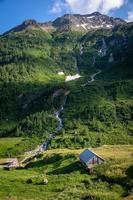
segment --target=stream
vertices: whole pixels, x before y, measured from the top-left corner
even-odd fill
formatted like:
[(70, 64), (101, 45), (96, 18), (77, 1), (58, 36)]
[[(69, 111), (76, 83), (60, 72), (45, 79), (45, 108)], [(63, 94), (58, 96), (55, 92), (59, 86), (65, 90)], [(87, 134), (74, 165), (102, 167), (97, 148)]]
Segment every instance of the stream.
[[(65, 97), (63, 102), (61, 106), (54, 114), (54, 115), (58, 122), (58, 124), (54, 131), (52, 132), (54, 133), (50, 133), (47, 139), (48, 140), (46, 140), (40, 145), (35, 149), (27, 152), (26, 151), (25, 156), (23, 160), (21, 160), (19, 164), (22, 164), (26, 162), (31, 158), (43, 152), (48, 150), (48, 147), (51, 142), (55, 137), (58, 132), (60, 132), (63, 127), (63, 121), (61, 117), (62, 112), (63, 114), (65, 104), (66, 104), (67, 97), (68, 93), (64, 95), (66, 96)], [(13, 163), (11, 163), (9, 167), (14, 167)]]
[[(23, 161), (20, 162), (22, 162), (26, 160), (28, 158), (32, 156), (38, 155), (40, 153), (48, 150), (48, 147), (51, 142), (55, 137), (58, 132), (60, 132), (63, 127), (63, 119), (61, 118), (61, 114), (63, 113), (65, 105), (66, 105), (67, 95), (70, 93), (66, 94), (63, 102), (60, 108), (55, 113), (54, 111), (54, 115), (57, 120), (58, 124), (54, 131), (52, 132), (54, 133), (50, 133), (47, 139), (48, 140), (46, 140), (40, 145), (35, 149), (31, 151), (29, 151), (25, 153), (26, 157)], [(84, 87), (90, 84), (95, 81), (95, 77), (103, 71), (99, 70), (95, 73), (94, 73), (90, 76), (90, 80), (87, 80), (87, 82), (81, 86), (85, 86)], [(77, 65), (77, 70), (79, 71), (78, 67)], [(95, 63), (95, 58), (94, 61)]]
[[(60, 109), (54, 113), (55, 116), (58, 122), (58, 125), (54, 132), (51, 134), (49, 134), (49, 136), (47, 140), (41, 145), (40, 146), (38, 150), (40, 151), (38, 152), (42, 152), (47, 150), (48, 148), (48, 146), (52, 140), (56, 135), (59, 131), (60, 132), (63, 127), (63, 121), (61, 117), (61, 115), (64, 110), (64, 106), (66, 105), (67, 95), (66, 95), (64, 100), (63, 104), (62, 104)], [(99, 70), (97, 72), (91, 75), (90, 80), (86, 81), (88, 82), (83, 85), (84, 86), (88, 85), (95, 81), (95, 77), (103, 71)]]
[(56, 120), (57, 118), (58, 124), (54, 132), (50, 134), (49, 135), (48, 139), (40, 146), (40, 151), (46, 151), (48, 148), (48, 146), (52, 140), (56, 135), (59, 131), (60, 132), (63, 127), (63, 121), (60, 115), (63, 113), (65, 104), (66, 104), (67, 96), (67, 94), (64, 99), (63, 103), (60, 108), (59, 110), (54, 113)]
[(65, 103), (66, 105), (67, 95), (69, 94), (66, 94), (64, 98), (64, 100), (61, 106), (54, 114), (54, 115), (57, 120), (58, 124), (54, 131), (52, 132), (54, 133), (50, 133), (47, 139), (48, 140), (46, 140), (40, 145), (35, 149), (31, 151), (29, 151), (25, 153), (25, 158), (20, 162), (22, 163), (26, 161), (27, 159), (36, 155), (40, 154), (40, 153), (48, 150), (48, 147), (51, 142), (55, 137), (58, 132), (60, 132), (63, 127), (63, 121), (61, 117), (62, 112), (63, 114)]
[[(29, 162), (29, 160), (37, 155), (39, 155), (39, 154), (48, 150), (48, 147), (51, 142), (55, 137), (58, 132), (60, 132), (63, 127), (63, 119), (61, 118), (61, 114), (63, 113), (65, 105), (66, 105), (67, 97), (69, 93), (67, 94), (66, 94), (63, 102), (61, 106), (54, 114), (54, 115), (58, 122), (58, 124), (54, 131), (52, 132), (54, 133), (50, 133), (47, 139), (48, 140), (46, 140), (40, 145), (35, 149), (27, 152), (23, 155), (25, 155), (24, 159), (19, 162), (19, 165), (18, 162), (11, 162), (8, 166), (8, 168), (17, 167), (21, 164), (23, 164), (27, 162)], [(95, 81), (95, 77), (103, 71), (99, 70), (97, 72), (91, 75), (90, 80), (89, 80), (83, 85), (81, 86), (85, 86), (90, 84)]]
[[(46, 140), (40, 145), (35, 149), (27, 152), (25, 154), (25, 158), (20, 162), (21, 164), (26, 162), (27, 160), (28, 162), (28, 159), (33, 157), (43, 152), (48, 150), (48, 147), (52, 140), (54, 139), (58, 132), (60, 132), (63, 127), (63, 120), (61, 116), (62, 112), (63, 113), (65, 105), (66, 105), (67, 95), (68, 97), (69, 92), (66, 94), (65, 95), (64, 100), (61, 106), (54, 114), (54, 115), (57, 120), (58, 124), (54, 131), (52, 132), (54, 133), (50, 133), (47, 139), (48, 140)], [(90, 77), (90, 78), (86, 83), (82, 85), (84, 87), (90, 84), (95, 81), (96, 76), (102, 72), (103, 71), (99, 70), (97, 72), (92, 74)], [(106, 46), (104, 40), (103, 41), (103, 45), (100, 53), (105, 54), (106, 52)], [(79, 70), (80, 71), (77, 64), (77, 60), (76, 62), (76, 66), (75, 66), (77, 70), (78, 75), (79, 74)], [(83, 46), (81, 46), (80, 53), (81, 56), (83, 53)], [(95, 64), (95, 56), (94, 58), (93, 65)], [(11, 166), (13, 166), (13, 163), (11, 163)]]
[(84, 86), (85, 86), (90, 84), (95, 81), (95, 77), (103, 71), (99, 70), (97, 72), (91, 75), (90, 80), (89, 80), (84, 84), (81, 85)]

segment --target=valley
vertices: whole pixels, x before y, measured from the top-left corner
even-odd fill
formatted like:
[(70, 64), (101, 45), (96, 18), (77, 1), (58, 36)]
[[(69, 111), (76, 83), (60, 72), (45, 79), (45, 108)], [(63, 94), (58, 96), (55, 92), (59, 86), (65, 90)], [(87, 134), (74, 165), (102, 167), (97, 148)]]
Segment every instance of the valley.
[[(67, 91), (66, 93), (65, 91), (64, 97), (63, 104), (62, 104), (60, 109), (54, 113), (55, 117), (56, 118), (58, 122), (58, 126), (56, 128), (53, 133), (49, 133), (48, 137), (49, 138), (40, 145), (38, 144), (37, 148), (33, 150), (26, 152), (25, 152), (24, 156), (19, 163), (18, 162), (14, 164), (13, 162), (10, 162), (10, 164), (6, 166), (9, 168), (9, 169), (15, 167), (13, 168), (18, 168), (18, 166), (19, 168), (18, 163), (21, 167), (22, 166), (24, 162), (24, 165), (27, 165), (31, 159), (32, 160), (35, 157), (42, 153), (43, 152), (47, 151), (49, 145), (56, 136), (61, 130), (63, 127), (63, 120), (60, 116), (61, 114), (64, 110), (65, 105), (67, 100), (67, 96), (69, 95), (69, 91)], [(99, 69), (98, 72), (91, 75), (91, 79), (90, 81), (86, 81), (88, 82), (82, 86), (87, 86), (85, 85), (90, 84), (95, 81), (95, 77), (100, 73), (102, 72)], [(73, 79), (69, 80), (72, 81), (72, 80)]]
[[(69, 199), (86, 200), (90, 199), (99, 200), (107, 200), (132, 199), (132, 177), (133, 125), (133, 62), (132, 58), (133, 46), (133, 23), (128, 23), (123, 20), (116, 18), (111, 18), (96, 12), (89, 15), (65, 15), (52, 22), (46, 23), (39, 23), (34, 20), (28, 20), (0, 36), (0, 150), (0, 163), (1, 167), (5, 159), (16, 158), (21, 162), (25, 164), (22, 169), (15, 169), (8, 172), (0, 167), (1, 184), (0, 199), (18, 199), (16, 200), (45, 199)], [(79, 159), (79, 153), (86, 148), (91, 148), (105, 158), (106, 162), (103, 165), (94, 167), (94, 173), (89, 175), (80, 164)], [(48, 180), (48, 185), (43, 185), (42, 182), (46, 177)]]

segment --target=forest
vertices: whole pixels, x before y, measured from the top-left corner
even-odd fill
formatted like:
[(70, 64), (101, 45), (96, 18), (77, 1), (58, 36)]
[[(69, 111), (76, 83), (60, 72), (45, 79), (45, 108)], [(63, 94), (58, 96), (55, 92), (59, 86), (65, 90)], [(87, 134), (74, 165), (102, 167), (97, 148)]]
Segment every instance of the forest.
[[(87, 33), (72, 31), (62, 32), (64, 31), (57, 31), (53, 33), (47, 32), (40, 30), (25, 30), (18, 32), (13, 32), (0, 36), (0, 128), (0, 137), (22, 137), (27, 141), (29, 140), (26, 138), (37, 137), (40, 142), (48, 137), (49, 133), (53, 132), (57, 124), (56, 120), (53, 113), (59, 109), (63, 101), (64, 95), (60, 94), (54, 98), (53, 95), (57, 90), (64, 89), (70, 92), (67, 99), (64, 111), (62, 114), (63, 124), (63, 128), (53, 141), (49, 148), (66, 147), (73, 148), (77, 148), (90, 146), (95, 147), (105, 144), (133, 144), (133, 127), (132, 123), (133, 117), (133, 93), (132, 88), (133, 84), (132, 77), (133, 73), (132, 66), (133, 37), (132, 24), (117, 27), (116, 29), (107, 31), (101, 30), (91, 31)], [(99, 68), (102, 71), (96, 78), (95, 82), (84, 87), (82, 85), (87, 82), (92, 74), (96, 72)], [(66, 75), (73, 75), (77, 73), (77, 68), (82, 77), (76, 81), (65, 82)], [(99, 52), (103, 45), (103, 38), (106, 44), (106, 55), (100, 56)], [(9, 152), (17, 155), (18, 148), (16, 145), (16, 153), (14, 149), (9, 149)], [(29, 148), (31, 143), (29, 143), (23, 151)], [(63, 71), (64, 75), (60, 76), (58, 72)], [(110, 62), (110, 55), (114, 57)], [(23, 146), (23, 141), (18, 145)], [(81, 47), (83, 52), (81, 53)]]

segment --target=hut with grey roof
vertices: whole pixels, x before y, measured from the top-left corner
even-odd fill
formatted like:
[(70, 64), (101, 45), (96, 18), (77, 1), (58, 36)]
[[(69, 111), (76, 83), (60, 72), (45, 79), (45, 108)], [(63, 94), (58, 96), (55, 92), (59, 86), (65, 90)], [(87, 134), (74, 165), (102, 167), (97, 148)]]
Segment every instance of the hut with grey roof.
[(97, 164), (102, 164), (105, 160), (100, 156), (93, 152), (92, 150), (87, 149), (85, 150), (79, 155), (80, 159), (81, 162), (84, 167), (85, 165), (86, 170), (90, 172), (94, 171), (93, 170), (93, 167)]

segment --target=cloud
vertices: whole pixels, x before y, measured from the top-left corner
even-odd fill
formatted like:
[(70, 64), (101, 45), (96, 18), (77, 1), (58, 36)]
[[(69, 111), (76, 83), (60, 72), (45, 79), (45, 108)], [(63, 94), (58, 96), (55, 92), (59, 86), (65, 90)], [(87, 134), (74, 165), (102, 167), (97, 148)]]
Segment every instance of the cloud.
[(56, 0), (51, 9), (50, 10), (51, 13), (56, 14), (60, 14), (64, 11), (66, 11), (68, 7), (67, 3), (60, 0)]
[(120, 8), (124, 3), (124, 0), (66, 0), (66, 1), (71, 9), (74, 13), (80, 13), (85, 14), (93, 12), (98, 11), (104, 14), (110, 13), (109, 12), (109, 11)]
[(129, 22), (133, 22), (133, 8), (132, 10), (128, 12), (128, 17), (127, 21)]
[(63, 1), (59, 0), (54, 4), (52, 9), (53, 13), (59, 13), (63, 11), (61, 10), (65, 10), (69, 8), (70, 11), (74, 13), (85, 14), (91, 13), (96, 11), (100, 12), (104, 14), (107, 14), (112, 10), (120, 8), (127, 0), (61, 0)]

